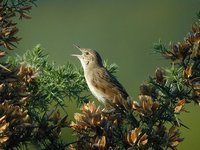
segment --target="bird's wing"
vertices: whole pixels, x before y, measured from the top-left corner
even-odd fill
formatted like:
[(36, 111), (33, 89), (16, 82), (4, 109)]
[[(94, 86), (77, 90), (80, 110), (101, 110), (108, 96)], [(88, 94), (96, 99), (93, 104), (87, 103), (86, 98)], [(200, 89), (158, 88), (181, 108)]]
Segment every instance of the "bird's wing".
[(104, 90), (105, 95), (110, 95), (110, 97), (107, 97), (107, 99), (119, 97), (121, 97), (125, 99), (127, 99), (128, 95), (128, 94), (124, 88), (114, 76), (104, 68), (100, 68), (100, 69), (95, 70), (93, 76), (93, 83), (94, 81), (100, 90), (101, 88), (103, 92)]

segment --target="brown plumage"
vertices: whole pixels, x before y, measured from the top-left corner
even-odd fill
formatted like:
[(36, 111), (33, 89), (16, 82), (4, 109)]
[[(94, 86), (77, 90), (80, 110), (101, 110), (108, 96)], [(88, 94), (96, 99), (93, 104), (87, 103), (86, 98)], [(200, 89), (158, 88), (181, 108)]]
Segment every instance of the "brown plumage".
[(116, 101), (119, 99), (125, 99), (125, 101), (128, 97), (128, 94), (124, 88), (119, 82), (103, 65), (101, 57), (95, 50), (83, 48), (80, 48), (76, 46), (82, 53), (82, 55), (74, 55), (72, 56), (77, 56), (81, 62), (82, 66), (84, 70), (84, 75), (88, 86), (93, 95), (101, 102), (104, 104), (108, 101), (110, 102), (115, 100)]

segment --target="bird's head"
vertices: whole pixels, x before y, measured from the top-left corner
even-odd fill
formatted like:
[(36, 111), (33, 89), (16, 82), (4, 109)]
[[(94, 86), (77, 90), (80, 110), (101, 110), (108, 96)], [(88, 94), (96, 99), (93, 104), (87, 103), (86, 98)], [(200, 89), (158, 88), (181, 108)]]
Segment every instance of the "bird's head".
[(76, 56), (81, 62), (83, 69), (86, 70), (87, 68), (99, 66), (101, 67), (103, 66), (101, 56), (94, 50), (87, 48), (80, 48), (79, 46), (75, 45), (74, 45), (76, 48), (80, 50), (82, 54), (81, 55), (75, 54), (71, 55), (74, 56)]

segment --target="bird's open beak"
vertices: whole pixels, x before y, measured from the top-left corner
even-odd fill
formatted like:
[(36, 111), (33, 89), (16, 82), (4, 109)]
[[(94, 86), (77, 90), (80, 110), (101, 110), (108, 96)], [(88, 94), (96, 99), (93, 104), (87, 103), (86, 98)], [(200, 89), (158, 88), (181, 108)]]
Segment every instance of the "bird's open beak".
[[(73, 54), (70, 56), (74, 56), (79, 58), (79, 60), (82, 56), (83, 55)], [(81, 48), (77, 45), (73, 44), (74, 46), (82, 52)]]
[(81, 50), (80, 46), (79, 46), (75, 44), (72, 45), (74, 46), (81, 51)]

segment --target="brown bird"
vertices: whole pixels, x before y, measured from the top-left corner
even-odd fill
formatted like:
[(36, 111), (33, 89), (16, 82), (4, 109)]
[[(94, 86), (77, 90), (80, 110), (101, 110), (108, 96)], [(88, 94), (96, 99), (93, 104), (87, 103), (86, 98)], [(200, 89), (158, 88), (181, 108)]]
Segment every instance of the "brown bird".
[(119, 82), (103, 65), (101, 57), (97, 51), (87, 48), (79, 48), (81, 47), (75, 45), (82, 53), (81, 55), (77, 55), (73, 54), (72, 56), (77, 56), (80, 61), (82, 65), (84, 71), (84, 75), (88, 86), (93, 95), (101, 102), (105, 105), (106, 105), (107, 100), (110, 104), (110, 102), (118, 101), (120, 99), (125, 99), (125, 100), (129, 97), (128, 94), (124, 88)]

